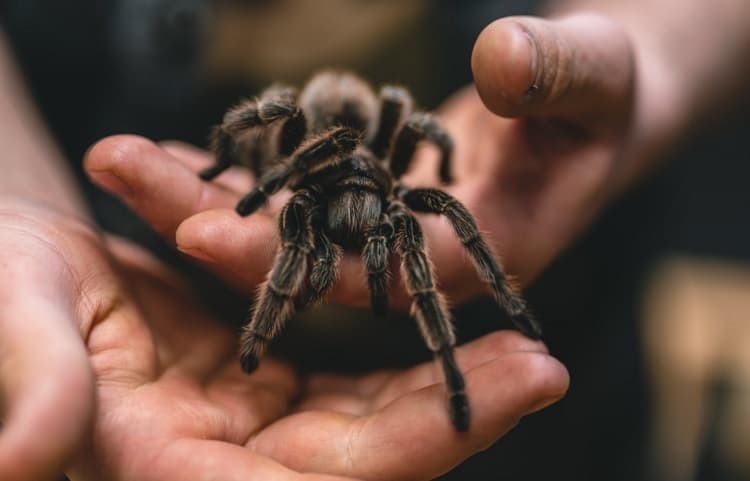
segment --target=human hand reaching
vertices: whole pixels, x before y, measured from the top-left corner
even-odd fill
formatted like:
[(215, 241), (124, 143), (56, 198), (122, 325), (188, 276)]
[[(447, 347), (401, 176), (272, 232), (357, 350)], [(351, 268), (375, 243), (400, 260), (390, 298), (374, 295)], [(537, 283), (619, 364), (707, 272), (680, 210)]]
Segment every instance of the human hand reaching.
[[(510, 272), (526, 285), (590, 223), (606, 202), (628, 185), (641, 171), (640, 161), (655, 144), (651, 137), (664, 130), (659, 114), (649, 118), (641, 113), (643, 99), (654, 96), (636, 82), (634, 56), (628, 37), (618, 25), (600, 16), (586, 15), (552, 21), (529, 17), (512, 17), (493, 23), (478, 39), (472, 59), (477, 86), (485, 104), (497, 113), (516, 118), (502, 118), (490, 112), (471, 89), (453, 96), (440, 111), (440, 118), (455, 140), (453, 185), (440, 186), (436, 154), (426, 145), (403, 180), (412, 187), (435, 186), (445, 189), (467, 206)], [(232, 209), (240, 196), (251, 190), (252, 179), (238, 168), (230, 170), (209, 184), (199, 182), (195, 173), (211, 163), (203, 152), (173, 143), (159, 149), (143, 139), (116, 136), (96, 145), (87, 159), (92, 179), (118, 194), (184, 252), (203, 261), (234, 284), (249, 290), (264, 280), (277, 248), (276, 215), (283, 200), (276, 196), (269, 207), (240, 219)], [(452, 301), (459, 303), (486, 291), (448, 222), (433, 215), (422, 215), (420, 220), (441, 287)], [(328, 299), (351, 305), (367, 305), (369, 297), (359, 257), (345, 256), (338, 281)], [(391, 292), (392, 304), (405, 308), (410, 302), (395, 271)], [(164, 208), (144, 212), (153, 204)]]
[(251, 377), (241, 372), (236, 356), (237, 336), (190, 301), (191, 293), (166, 269), (140, 249), (120, 239), (102, 237), (83, 222), (37, 205), (5, 201), (0, 208), (0, 265), (8, 282), (2, 284), (3, 309), (0, 313), (0, 384), (2, 388), (4, 429), (0, 435), (0, 475), (9, 481), (51, 479), (64, 466), (73, 480), (130, 479), (325, 479), (332, 475), (366, 479), (429, 479), (449, 469), (510, 429), (520, 417), (561, 397), (567, 386), (567, 374), (562, 366), (546, 354), (543, 345), (511, 332), (493, 334), (459, 349), (456, 353), (475, 406), (476, 422), (470, 434), (457, 435), (445, 413), (444, 388), (430, 363), (402, 371), (379, 372), (359, 377), (324, 375), (301, 378), (289, 366), (268, 357)]
[[(523, 285), (530, 282), (591, 222), (606, 203), (627, 186), (635, 174), (627, 163), (632, 162), (635, 92), (633, 55), (627, 35), (614, 23), (600, 16), (583, 15), (561, 20), (548, 20), (532, 17), (509, 17), (494, 22), (481, 33), (475, 45), (472, 60), (476, 89), (467, 89), (448, 101), (443, 110), (445, 121), (456, 139), (455, 184), (447, 189), (467, 205), (504, 259), (508, 271), (517, 275)], [(457, 286), (473, 285), (468, 266), (452, 260), (451, 265), (437, 266), (442, 279)], [(437, 246), (436, 259), (456, 259), (460, 246), (444, 242)], [(430, 164), (411, 173), (415, 182), (429, 178)], [(445, 238), (449, 233), (443, 224), (439, 237)]]

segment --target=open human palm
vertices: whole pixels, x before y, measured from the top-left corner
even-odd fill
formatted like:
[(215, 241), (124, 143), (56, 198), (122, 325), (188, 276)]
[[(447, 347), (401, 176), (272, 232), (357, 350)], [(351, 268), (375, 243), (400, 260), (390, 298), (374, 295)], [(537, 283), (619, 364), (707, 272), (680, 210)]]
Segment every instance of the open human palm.
[[(242, 479), (326, 478), (329, 474), (362, 479), (429, 479), (445, 471), (501, 436), (524, 415), (557, 400), (567, 388), (567, 373), (559, 363), (546, 354), (544, 346), (511, 332), (493, 334), (457, 350), (458, 362), (465, 373), (476, 413), (471, 433), (458, 435), (445, 414), (445, 393), (436, 367), (429, 363), (401, 371), (383, 371), (357, 377), (323, 374), (301, 378), (291, 366), (267, 357), (254, 375), (243, 374), (236, 358), (236, 335), (193, 302), (190, 290), (150, 255), (121, 239), (101, 236), (85, 224), (42, 206), (13, 205), (2, 210), (3, 267), (15, 279), (11, 288), (26, 295), (13, 297), (3, 315), (0, 339), (19, 342), (2, 353), (5, 428), (0, 438), (3, 454), (34, 445), (23, 459), (56, 455), (73, 480)], [(51, 474), (50, 461), (9, 475), (9, 479), (43, 479)], [(44, 443), (35, 442), (41, 429), (48, 433)], [(7, 371), (13, 364), (24, 369)], [(35, 338), (22, 330), (36, 331)]]
[(104, 414), (98, 422), (93, 446), (98, 458), (114, 464), (111, 471), (129, 473), (121, 479), (173, 479), (187, 475), (213, 476), (221, 471), (221, 479), (272, 479), (297, 472), (330, 474), (367, 479), (429, 479), (453, 466), (512, 427), (520, 415), (538, 408), (560, 394), (560, 366), (544, 354), (544, 347), (511, 333), (490, 336), (458, 353), (472, 386), (492, 386), (477, 393), (475, 401), (480, 413), (471, 437), (457, 436), (445, 414), (443, 388), (429, 363), (403, 372), (380, 372), (361, 377), (323, 375), (299, 378), (291, 366), (268, 358), (251, 377), (242, 372), (236, 358), (236, 336), (187, 300), (188, 294), (148, 259), (126, 266), (140, 316), (124, 307), (112, 314), (105, 332), (92, 331), (89, 342), (99, 386), (99, 408)]

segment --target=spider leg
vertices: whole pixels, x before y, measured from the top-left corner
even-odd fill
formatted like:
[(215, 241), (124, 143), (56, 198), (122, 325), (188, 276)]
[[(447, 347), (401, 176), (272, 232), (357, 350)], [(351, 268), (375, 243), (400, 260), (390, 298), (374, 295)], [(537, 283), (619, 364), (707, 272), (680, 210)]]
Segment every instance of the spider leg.
[(237, 162), (238, 152), (238, 146), (231, 135), (220, 126), (214, 126), (211, 131), (211, 145), (210, 150), (215, 153), (215, 164), (202, 170), (199, 174), (201, 179), (208, 181), (213, 179)]
[(283, 121), (279, 134), (278, 143), (278, 153), (285, 158), (290, 155), (297, 149), (307, 133), (307, 120), (303, 110), (296, 104), (297, 92), (295, 88), (284, 85), (276, 84), (265, 90), (261, 95), (261, 103), (260, 107), (261, 115), (268, 124), (278, 121)]
[(340, 258), (340, 249), (336, 247), (322, 230), (321, 226), (315, 226), (314, 231), (314, 248), (312, 254), (312, 265), (309, 278), (308, 283), (298, 297), (297, 304), (298, 309), (303, 309), (309, 306), (323, 298), (331, 287), (336, 279), (338, 271), (338, 265)]
[(492, 288), (493, 295), (497, 303), (504, 308), (517, 328), (526, 335), (537, 340), (543, 335), (541, 327), (529, 311), (524, 300), (519, 296), (509, 284), (497, 257), (482, 237), (473, 218), (466, 208), (457, 200), (445, 192), (435, 189), (407, 189), (402, 187), (398, 195), (407, 206), (415, 211), (440, 214), (444, 215), (450, 222), (456, 234), (468, 252), (482, 280)]
[(310, 169), (323, 165), (327, 162), (334, 162), (341, 157), (350, 153), (354, 150), (360, 141), (359, 134), (355, 131), (346, 127), (334, 127), (320, 136), (302, 144), (288, 160), (279, 164), (264, 174), (254, 189), (240, 200), (236, 207), (236, 211), (242, 216), (246, 216), (252, 213), (265, 203), (268, 197), (283, 188), (293, 177), (306, 172)]
[(287, 87), (275, 86), (264, 91), (259, 99), (249, 99), (241, 102), (227, 111), (223, 118), (222, 124), (212, 129), (212, 147), (216, 155), (216, 164), (203, 170), (199, 175), (204, 180), (211, 180), (231, 166), (238, 163), (239, 150), (236, 139), (250, 130), (259, 127), (268, 127), (277, 122), (283, 122), (279, 132), (279, 153), (283, 156), (288, 156), (298, 147), (306, 133), (306, 119), (304, 113), (296, 104), (293, 90)]
[(313, 211), (317, 203), (311, 192), (307, 190), (297, 191), (284, 207), (279, 217), (279, 228), (281, 240), (281, 249), (275, 258), (273, 266), (266, 282), (262, 284), (257, 302), (251, 320), (243, 330), (241, 338), (240, 357), (243, 370), (249, 373), (257, 367), (259, 358), (264, 352), (268, 344), (277, 334), (283, 326), (293, 315), (295, 311), (293, 299), (305, 281), (307, 273), (308, 257), (313, 247), (313, 229), (311, 220)]
[(394, 86), (384, 86), (380, 92), (380, 111), (377, 130), (369, 146), (374, 155), (379, 159), (385, 158), (393, 142), (394, 133), (401, 123), (404, 116), (408, 114), (411, 109), (413, 102), (411, 96), (407, 90), (403, 88)]
[(395, 232), (395, 248), (401, 258), (403, 273), (407, 290), (413, 298), (412, 313), (416, 316), (420, 330), (428, 347), (441, 361), (445, 376), (449, 400), (449, 409), (452, 422), (458, 431), (467, 431), (470, 421), (470, 411), (463, 377), (454, 359), (453, 350), (455, 343), (452, 321), (443, 295), (435, 289), (433, 269), (426, 255), (422, 232), (417, 220), (409, 210), (399, 202), (394, 202), (389, 209)]
[(446, 183), (451, 183), (450, 161), (453, 149), (453, 143), (449, 135), (431, 115), (424, 113), (412, 113), (396, 137), (391, 155), (390, 168), (395, 179), (399, 179), (407, 170), (413, 158), (418, 142), (422, 140), (427, 140), (434, 143), (439, 149), (441, 153), (439, 173), (441, 180)]
[(388, 306), (387, 287), (389, 275), (388, 268), (389, 248), (393, 238), (394, 230), (388, 214), (383, 214), (380, 223), (372, 228), (366, 235), (367, 239), (361, 255), (368, 275), (368, 284), (371, 295), (371, 304), (374, 312), (378, 317), (386, 314)]

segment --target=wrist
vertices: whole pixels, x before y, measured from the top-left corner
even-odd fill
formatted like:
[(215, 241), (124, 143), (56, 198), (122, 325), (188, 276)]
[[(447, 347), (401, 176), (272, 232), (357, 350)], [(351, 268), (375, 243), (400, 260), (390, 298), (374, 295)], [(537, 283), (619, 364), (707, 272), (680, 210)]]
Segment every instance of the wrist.
[(0, 123), (4, 126), (0, 131), (0, 144), (3, 148), (0, 158), (0, 191), (5, 195), (33, 201), (43, 202), (58, 210), (81, 215), (86, 213), (85, 205), (79, 194), (75, 181), (68, 168), (64, 157), (46, 127), (26, 89), (13, 60), (10, 50), (0, 30)]

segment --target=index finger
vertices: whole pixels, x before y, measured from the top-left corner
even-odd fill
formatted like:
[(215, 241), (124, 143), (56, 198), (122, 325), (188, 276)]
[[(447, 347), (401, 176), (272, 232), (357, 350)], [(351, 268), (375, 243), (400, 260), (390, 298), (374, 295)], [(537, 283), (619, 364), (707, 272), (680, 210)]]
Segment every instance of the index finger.
[[(214, 208), (233, 208), (239, 198), (239, 194), (217, 182), (203, 182), (196, 173), (200, 169), (194, 156), (190, 156), (173, 145), (165, 149), (145, 138), (131, 135), (119, 135), (106, 138), (95, 144), (88, 152), (84, 160), (86, 172), (94, 183), (117, 196), (167, 239), (173, 240), (176, 229), (182, 221), (199, 212)], [(190, 158), (185, 163), (175, 154)]]

